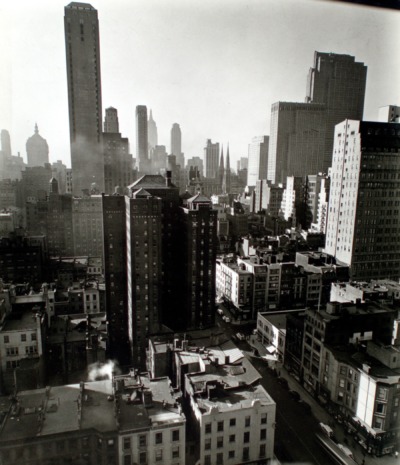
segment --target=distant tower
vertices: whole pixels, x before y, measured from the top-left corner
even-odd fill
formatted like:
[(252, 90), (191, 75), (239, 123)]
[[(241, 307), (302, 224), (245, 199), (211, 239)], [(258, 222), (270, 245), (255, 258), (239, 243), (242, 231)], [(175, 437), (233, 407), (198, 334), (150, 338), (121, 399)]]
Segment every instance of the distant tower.
[(221, 151), (220, 161), (219, 164), (218, 171), (219, 185), (222, 190), (222, 186), (224, 177), (224, 170), (225, 172), (224, 165), (224, 161), (223, 148), (222, 146)]
[(148, 147), (149, 151), (150, 151), (155, 148), (158, 144), (158, 135), (157, 126), (153, 118), (152, 114), (152, 110), (150, 110), (150, 113), (148, 121)]
[(147, 113), (147, 107), (143, 105), (138, 105), (136, 108), (136, 162), (139, 166), (139, 171), (143, 173), (147, 170), (148, 166), (148, 136)]
[(58, 188), (58, 182), (56, 178), (52, 177), (50, 180), (49, 184), (49, 194), (57, 194), (59, 193)]
[(119, 133), (119, 127), (118, 114), (117, 109), (113, 108), (114, 107), (110, 107), (105, 110), (104, 128), (104, 132), (107, 133)]
[(1, 152), (2, 150), (4, 156), (7, 157), (11, 157), (11, 144), (10, 135), (8, 131), (4, 129), (2, 130), (1, 131)]
[(229, 194), (231, 189), (231, 178), (230, 159), (229, 148), (229, 144), (228, 144), (226, 160), (226, 166), (223, 179), (222, 186), (222, 192), (225, 194)]
[(35, 126), (34, 135), (29, 138), (26, 143), (26, 148), (28, 164), (29, 167), (38, 166), (44, 166), (45, 163), (49, 163), (49, 150), (47, 142), (44, 138), (39, 135), (38, 127), (36, 123)]
[(102, 107), (100, 65), (99, 30), (97, 10), (87, 3), (71, 2), (65, 9), (65, 18), (64, 16), (67, 71), (71, 156), (71, 161), (73, 176), (73, 194), (81, 195), (83, 189), (89, 189), (94, 181), (102, 192), (104, 188), (104, 162), (101, 148), (102, 136)]
[(182, 152), (182, 139), (181, 130), (179, 124), (175, 123), (174, 123), (171, 130), (171, 154), (176, 156), (177, 164), (181, 166), (181, 168), (184, 168), (184, 156)]
[(257, 180), (267, 179), (268, 162), (269, 136), (258, 136), (253, 138), (251, 143), (248, 148), (248, 169), (247, 186), (256, 186)]
[(206, 147), (204, 149), (204, 171), (205, 169), (204, 176), (211, 179), (211, 178), (216, 179), (218, 175), (218, 165), (219, 147), (219, 143), (212, 143), (211, 139), (208, 138)]

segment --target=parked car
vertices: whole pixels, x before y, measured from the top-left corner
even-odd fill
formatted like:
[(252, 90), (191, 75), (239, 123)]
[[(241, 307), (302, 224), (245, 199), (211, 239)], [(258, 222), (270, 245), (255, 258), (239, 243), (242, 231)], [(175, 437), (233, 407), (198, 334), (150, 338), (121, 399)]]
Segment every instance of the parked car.
[(236, 333), (237, 338), (240, 340), (244, 340), (245, 338), (245, 337), (242, 333), (238, 332), (239, 333)]
[(289, 394), (295, 401), (300, 401), (301, 399), (300, 395), (297, 391), (293, 390), (291, 390), (290, 389)]
[(230, 323), (231, 322), (230, 318), (224, 315), (222, 318), (226, 323)]
[(217, 312), (219, 315), (223, 315), (223, 311), (220, 307), (219, 309), (218, 307)]

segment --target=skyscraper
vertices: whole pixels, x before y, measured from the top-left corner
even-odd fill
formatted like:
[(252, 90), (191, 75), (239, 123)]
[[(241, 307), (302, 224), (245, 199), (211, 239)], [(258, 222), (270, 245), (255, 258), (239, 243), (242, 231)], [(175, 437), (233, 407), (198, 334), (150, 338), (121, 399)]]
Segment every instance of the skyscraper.
[(183, 170), (184, 167), (184, 156), (182, 152), (182, 138), (181, 131), (180, 127), (178, 123), (174, 123), (171, 130), (171, 154), (176, 156), (176, 160), (178, 166), (179, 164)]
[(256, 186), (257, 181), (263, 179), (267, 179), (268, 165), (268, 154), (269, 136), (258, 136), (253, 138), (251, 143), (248, 148), (248, 171), (247, 186)]
[(147, 107), (143, 105), (138, 105), (136, 108), (136, 162), (139, 167), (139, 171), (144, 174), (148, 168), (149, 159), (148, 156), (148, 136), (147, 113)]
[(224, 166), (224, 162), (223, 147), (221, 148), (221, 152), (218, 170), (218, 176), (219, 186), (222, 193), (222, 187), (225, 169)]
[(336, 126), (330, 189), (325, 251), (350, 267), (351, 278), (366, 280), (371, 279), (388, 278), (398, 280), (400, 276), (400, 228), (399, 224), (400, 170), (400, 123), (365, 122), (345, 120)]
[(157, 126), (153, 118), (152, 111), (151, 109), (148, 121), (148, 143), (149, 151), (150, 151), (155, 148), (158, 144), (158, 135)]
[(362, 120), (365, 93), (367, 68), (363, 63), (357, 62), (353, 56), (328, 53), (315, 52), (314, 59), (314, 65), (308, 73), (306, 103), (282, 102), (272, 104), (268, 170), (268, 179), (276, 183), (285, 182), (287, 176), (303, 176), (320, 172), (327, 172), (332, 162), (333, 133), (335, 125), (346, 118)]
[(28, 162), (28, 166), (32, 167), (35, 166), (44, 166), (45, 163), (49, 163), (49, 150), (47, 142), (43, 137), (39, 135), (39, 131), (36, 123), (35, 125), (34, 135), (29, 138), (26, 143), (27, 158)]
[(118, 114), (115, 108), (111, 107), (106, 109), (104, 122), (103, 145), (104, 161), (105, 193), (112, 195), (117, 187), (125, 188), (132, 183), (134, 178), (133, 167), (133, 159), (130, 153), (129, 142), (128, 138), (122, 137), (119, 131)]
[(212, 143), (211, 139), (208, 139), (206, 145), (204, 149), (204, 177), (212, 179), (216, 179), (218, 175), (218, 165), (219, 167), (218, 159), (220, 150), (219, 149), (219, 143)]
[(97, 187), (100, 191), (104, 191), (104, 163), (101, 145), (102, 139), (102, 129), (101, 125), (102, 117), (101, 82), (100, 67), (99, 30), (97, 10), (89, 4), (73, 2), (65, 7), (65, 14), (64, 18), (68, 91), (71, 155), (71, 161), (73, 176), (73, 194), (81, 195), (83, 189), (90, 189), (92, 183), (96, 183)]
[(229, 194), (231, 190), (231, 174), (230, 161), (229, 146), (228, 144), (226, 160), (226, 165), (223, 178), (222, 185), (222, 192), (225, 194)]

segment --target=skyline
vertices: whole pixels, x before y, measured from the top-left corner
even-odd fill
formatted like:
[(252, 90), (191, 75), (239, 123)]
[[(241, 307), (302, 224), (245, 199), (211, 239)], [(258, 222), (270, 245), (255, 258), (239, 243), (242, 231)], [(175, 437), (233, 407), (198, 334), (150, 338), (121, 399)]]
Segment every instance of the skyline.
[[(131, 154), (136, 155), (135, 112), (136, 105), (146, 105), (157, 125), (159, 144), (170, 150), (170, 131), (173, 123), (178, 123), (182, 131), (182, 149), (186, 158), (202, 156), (207, 138), (224, 146), (229, 142), (232, 167), (236, 168), (236, 159), (247, 155), (247, 148), (254, 136), (270, 135), (271, 105), (278, 101), (304, 102), (307, 76), (315, 51), (349, 54), (368, 67), (364, 120), (377, 120), (379, 106), (400, 103), (400, 60), (396, 48), (400, 35), (398, 11), (377, 9), (316, 0), (278, 2), (254, 0), (233, 3), (226, 0), (217, 3), (175, 0), (167, 5), (159, 0), (137, 1), (133, 6), (125, 0), (119, 0), (111, 5), (104, 0), (89, 2), (97, 10), (99, 17), (103, 112), (110, 106), (117, 108), (122, 136), (129, 138)], [(23, 1), (24, 9), (9, 4), (0, 6), (0, 27), (7, 40), (2, 40), (3, 69), (11, 71), (2, 75), (0, 86), (2, 90), (0, 128), (10, 131), (13, 155), (19, 151), (26, 161), (26, 140), (33, 134), (35, 122), (49, 145), (51, 163), (59, 159), (71, 167), (70, 153), (64, 31), (64, 8), (69, 1), (40, 0), (33, 4)]]

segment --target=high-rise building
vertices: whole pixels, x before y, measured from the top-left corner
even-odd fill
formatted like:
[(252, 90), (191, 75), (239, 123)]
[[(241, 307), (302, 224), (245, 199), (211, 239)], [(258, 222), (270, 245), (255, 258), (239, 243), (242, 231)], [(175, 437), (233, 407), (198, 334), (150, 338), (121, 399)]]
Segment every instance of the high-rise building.
[(185, 318), (185, 327), (195, 329), (212, 326), (215, 321), (215, 264), (217, 239), (216, 235), (217, 227), (217, 211), (212, 209), (210, 198), (198, 194), (188, 200), (182, 209), (183, 215), (183, 263), (182, 276), (186, 276), (182, 283), (182, 293), (184, 301), (183, 305), (186, 311)]
[(212, 143), (211, 139), (208, 139), (206, 145), (204, 149), (204, 176), (207, 178), (211, 178), (215, 179), (218, 175), (218, 159), (220, 151), (219, 147), (219, 143)]
[(303, 176), (307, 174), (323, 171), (322, 155), (325, 147), (326, 123), (325, 106), (321, 104), (307, 103), (277, 102), (272, 105), (271, 112), (271, 123), (269, 143), (268, 170), (268, 179), (277, 184), (285, 182), (288, 176)]
[(149, 335), (160, 331), (162, 303), (162, 202), (160, 198), (152, 195), (144, 189), (140, 188), (131, 192), (130, 197), (125, 197), (126, 207), (126, 232), (127, 276), (128, 334), (131, 347), (133, 360), (136, 366), (144, 368)]
[(176, 157), (177, 165), (180, 165), (182, 169), (183, 167), (184, 169), (184, 155), (182, 152), (182, 136), (180, 127), (178, 123), (174, 123), (171, 130), (171, 154), (175, 155)]
[(155, 148), (158, 144), (158, 134), (156, 122), (154, 121), (152, 113), (152, 111), (150, 108), (150, 113), (148, 121), (148, 145), (149, 151), (150, 151)]
[(224, 175), (225, 170), (224, 163), (223, 147), (221, 148), (221, 152), (220, 159), (218, 169), (218, 180), (221, 191), (222, 193), (222, 186)]
[(315, 52), (313, 65), (308, 74), (306, 103), (278, 102), (272, 105), (268, 171), (268, 179), (275, 183), (284, 182), (287, 176), (303, 176), (320, 172), (327, 172), (332, 162), (333, 133), (335, 125), (346, 118), (362, 120), (365, 92), (367, 68), (363, 63), (357, 62), (353, 56), (330, 53)]
[(11, 157), (12, 153), (11, 148), (11, 141), (9, 132), (7, 130), (3, 129), (2, 131), (1, 129), (1, 150), (3, 153), (5, 157)]
[(134, 178), (133, 165), (133, 159), (130, 153), (128, 138), (122, 137), (119, 131), (118, 114), (115, 108), (111, 107), (106, 109), (104, 124), (103, 142), (104, 160), (104, 175), (105, 193), (110, 195), (114, 193), (115, 189), (119, 187), (125, 188), (132, 183)]
[(325, 251), (350, 267), (351, 278), (364, 280), (380, 278), (388, 278), (398, 280), (400, 276), (400, 238), (399, 215), (400, 175), (400, 158), (399, 154), (400, 140), (400, 123), (365, 122), (346, 120), (336, 126), (330, 189)]
[(147, 171), (149, 158), (148, 157), (148, 132), (147, 111), (147, 107), (143, 105), (137, 105), (136, 108), (136, 164), (138, 165), (140, 173), (144, 173)]
[(56, 160), (58, 161), (52, 163), (51, 165), (52, 177), (56, 179), (57, 179), (58, 183), (59, 192), (62, 194), (68, 193), (66, 192), (67, 178), (67, 168), (65, 164), (60, 160)]
[(47, 142), (42, 136), (40, 136), (37, 124), (35, 125), (34, 135), (29, 138), (26, 143), (26, 150), (27, 154), (28, 166), (32, 167), (35, 166), (44, 166), (44, 164), (49, 163), (49, 150)]
[(103, 227), (104, 249), (104, 273), (106, 288), (106, 307), (108, 326), (108, 356), (112, 359), (118, 360), (121, 365), (129, 365), (131, 362), (131, 351), (129, 343), (128, 328), (127, 289), (127, 270), (126, 247), (126, 228), (125, 199), (123, 195), (102, 195)]
[(247, 183), (248, 186), (255, 186), (258, 180), (267, 179), (268, 167), (268, 154), (269, 136), (258, 136), (253, 138), (251, 143), (248, 148), (248, 169), (247, 176), (248, 174)]
[(97, 10), (87, 3), (71, 2), (65, 9), (65, 18), (64, 16), (68, 91), (71, 156), (71, 162), (73, 174), (73, 193), (80, 196), (83, 189), (89, 189), (94, 182), (100, 191), (104, 191), (104, 163), (101, 145), (102, 137), (102, 108), (99, 41), (99, 30)]

